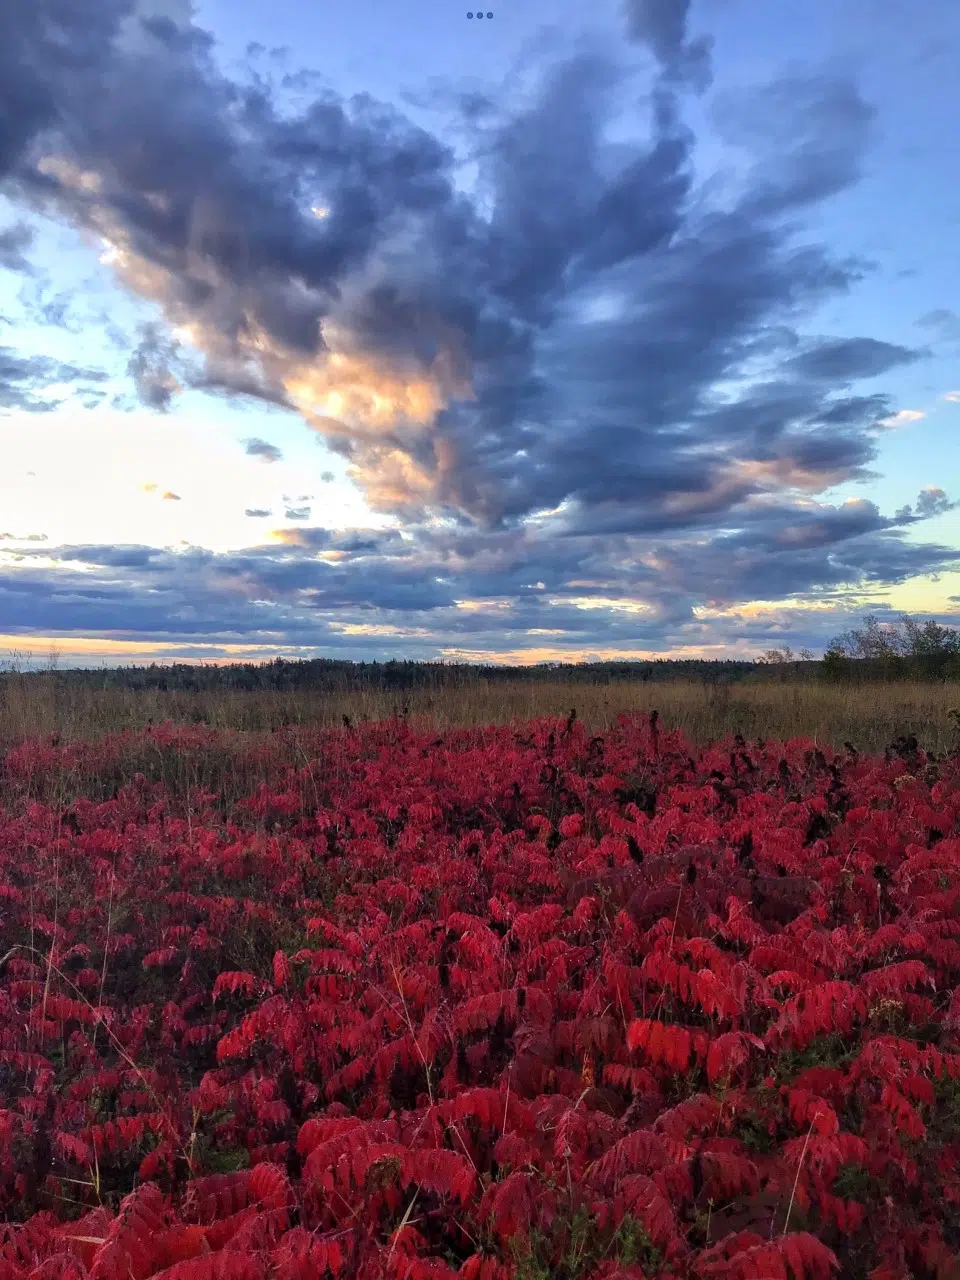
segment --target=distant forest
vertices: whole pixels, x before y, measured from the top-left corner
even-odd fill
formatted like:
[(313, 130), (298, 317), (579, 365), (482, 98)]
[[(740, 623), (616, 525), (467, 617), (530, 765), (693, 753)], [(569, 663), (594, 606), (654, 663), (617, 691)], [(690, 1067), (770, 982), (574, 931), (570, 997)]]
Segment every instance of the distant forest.
[[(796, 659), (788, 646), (772, 649), (756, 660), (663, 659), (582, 663), (541, 663), (531, 666), (403, 661), (359, 662), (337, 659), (274, 660), (258, 663), (150, 665), (56, 671), (56, 679), (75, 688), (145, 690), (180, 692), (249, 691), (266, 692), (382, 690), (396, 692), (522, 681), (604, 684), (619, 682), (699, 681), (710, 684), (782, 680), (824, 680), (830, 682), (913, 679), (960, 681), (960, 630), (929, 621), (921, 625), (904, 613), (898, 623), (882, 623), (868, 614), (862, 626), (835, 638), (820, 661), (804, 649)], [(49, 678), (48, 671), (17, 673), (17, 679)]]
[[(156, 665), (57, 671), (57, 678), (76, 688), (177, 691), (182, 692), (251, 691), (266, 692), (383, 690), (396, 691), (461, 687), (484, 683), (507, 683), (520, 681), (600, 683), (697, 679), (719, 682), (738, 680), (758, 669), (752, 661), (655, 660), (642, 662), (552, 663), (510, 668), (499, 664), (435, 663), (397, 660), (362, 662), (334, 659), (276, 660), (259, 663), (233, 663), (221, 666), (175, 663), (169, 666)], [(24, 676), (43, 676), (46, 672), (29, 672)]]

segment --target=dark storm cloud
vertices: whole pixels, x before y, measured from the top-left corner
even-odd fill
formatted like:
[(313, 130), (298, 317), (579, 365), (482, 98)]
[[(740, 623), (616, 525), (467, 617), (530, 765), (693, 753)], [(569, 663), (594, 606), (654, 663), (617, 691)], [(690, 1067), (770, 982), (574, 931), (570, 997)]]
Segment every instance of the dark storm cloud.
[[(698, 181), (682, 93), (708, 82), (710, 40), (690, 34), (687, 0), (630, 0), (625, 32), (656, 59), (647, 134), (631, 144), (604, 140), (617, 103), (631, 86), (626, 61), (598, 45), (547, 68), (527, 96), (461, 95), (456, 126), (479, 167), (482, 204), (457, 190), (455, 148), (365, 94), (345, 100), (307, 75), (283, 79), (307, 100), (288, 110), (265, 77), (233, 83), (217, 69), (206, 33), (156, 17), (137, 24), (129, 0), (50, 0), (0, 13), (0, 180), (26, 208), (59, 217), (114, 246), (113, 269), (134, 293), (160, 306), (169, 329), (188, 333), (203, 366), (189, 368), (179, 346), (158, 327), (144, 329), (129, 366), (141, 400), (162, 411), (185, 386), (298, 409), (337, 454), (373, 508), (402, 519), (407, 537), (367, 531), (341, 546), (332, 530), (280, 530), (281, 544), (218, 557), (195, 553), (125, 562), (137, 549), (67, 548), (62, 558), (102, 566), (105, 619), (119, 608), (108, 573), (130, 574), (124, 608), (160, 581), (211, 619), (222, 604), (225, 634), (235, 623), (234, 598), (280, 599), (277, 626), (295, 625), (290, 610), (333, 628), (337, 609), (368, 624), (375, 609), (452, 636), (564, 629), (591, 645), (638, 636), (653, 648), (697, 637), (696, 607), (843, 589), (950, 566), (958, 556), (947, 547), (906, 541), (907, 528), (951, 504), (934, 489), (890, 520), (869, 503), (833, 507), (814, 500), (833, 484), (874, 478), (876, 423), (897, 410), (886, 391), (863, 394), (851, 384), (897, 371), (921, 354), (870, 335), (803, 337), (817, 308), (854, 288), (869, 264), (833, 255), (804, 229), (804, 217), (859, 179), (874, 113), (848, 79), (816, 72), (726, 94), (715, 105), (716, 126), (746, 160), (722, 187)], [(308, 520), (307, 497), (284, 496), (287, 520)], [(269, 461), (274, 447), (255, 437), (246, 450)], [(0, 402), (14, 383), (0, 353)], [(599, 610), (577, 608), (578, 597), (607, 600)], [(455, 601), (488, 601), (489, 611), (460, 609)], [(642, 616), (614, 608), (633, 599), (645, 606)], [(161, 612), (144, 602), (141, 617), (155, 625)], [(85, 595), (87, 626), (100, 608)]]
[[(583, 475), (582, 459), (598, 432), (619, 433), (620, 452), (613, 464), (622, 485), (642, 490), (652, 444), (667, 492), (695, 494), (718, 484), (718, 460), (692, 468), (679, 441), (690, 440), (690, 417), (709, 429), (704, 411), (716, 382), (734, 377), (765, 343), (769, 361), (796, 354), (791, 319), (856, 280), (858, 269), (813, 246), (797, 249), (784, 216), (855, 179), (870, 113), (850, 85), (817, 75), (762, 91), (760, 112), (748, 93), (726, 104), (726, 127), (754, 144), (757, 163), (738, 205), (722, 214), (694, 198), (691, 136), (668, 76), (654, 95), (651, 137), (629, 149), (600, 141), (625, 72), (606, 52), (580, 53), (547, 71), (535, 96), (477, 127), (483, 180), (492, 196), (488, 218), (452, 186), (454, 151), (392, 109), (361, 95), (346, 104), (324, 89), (299, 111), (281, 116), (266, 84), (232, 85), (215, 69), (204, 33), (155, 22), (147, 53), (120, 38), (105, 66), (97, 66), (108, 93), (81, 95), (82, 66), (66, 77), (34, 41), (34, 64), (46, 68), (71, 129), (43, 133), (15, 170), (16, 187), (25, 197), (121, 245), (120, 276), (163, 306), (170, 321), (195, 325), (207, 365), (190, 383), (290, 404), (290, 379), (308, 367), (329, 373), (323, 327), (343, 330), (361, 358), (405, 378), (436, 380), (446, 401), (429, 430), (397, 421), (373, 439), (364, 427), (310, 412), (315, 425), (350, 462), (374, 505), (411, 515), (431, 504), (495, 525), (572, 496)], [(689, 47), (686, 4), (647, 0), (630, 11), (630, 30), (652, 48), (663, 70), (678, 66)], [(135, 352), (132, 371), (147, 402), (166, 407), (177, 378), (150, 345)], [(807, 419), (830, 410), (823, 370), (812, 357), (789, 372), (807, 398)], [(425, 478), (425, 485), (383, 475), (383, 457), (400, 451)], [(589, 322), (583, 315), (605, 291), (619, 298), (620, 316)], [(455, 391), (464, 380), (473, 384), (473, 401)]]
[(282, 459), (283, 455), (279, 448), (257, 437), (245, 439), (245, 453), (249, 456), (260, 457), (264, 463), (273, 463)]
[(74, 94), (88, 89), (95, 75), (106, 66), (110, 51), (110, 39), (117, 29), (120, 18), (133, 6), (126, 0), (45, 0), (41, 3), (15, 0), (0, 7), (0, 102), (0, 179), (21, 161), (40, 132), (64, 120), (64, 108)]

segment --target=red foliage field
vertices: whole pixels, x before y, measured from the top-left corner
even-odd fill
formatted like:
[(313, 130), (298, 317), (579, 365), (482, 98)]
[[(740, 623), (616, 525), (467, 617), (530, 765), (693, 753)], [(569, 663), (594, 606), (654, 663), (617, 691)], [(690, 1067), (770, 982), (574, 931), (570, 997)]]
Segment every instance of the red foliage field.
[[(402, 721), (302, 735), (302, 767), (280, 765), (283, 732), (257, 751), (263, 784), (236, 800), (193, 788), (189, 802), (122, 761), (231, 751), (229, 735), (166, 726), (93, 744), (27, 743), (5, 754), (0, 773), (0, 1249), (0, 1280), (309, 1280), (322, 1277), (610, 1280), (644, 1276), (735, 1280), (816, 1277), (957, 1277), (960, 1233), (960, 758), (931, 759), (903, 738), (882, 757), (737, 738), (696, 751), (652, 715), (592, 738), (575, 719), (419, 736)], [(68, 780), (113, 779), (113, 798), (54, 799)]]

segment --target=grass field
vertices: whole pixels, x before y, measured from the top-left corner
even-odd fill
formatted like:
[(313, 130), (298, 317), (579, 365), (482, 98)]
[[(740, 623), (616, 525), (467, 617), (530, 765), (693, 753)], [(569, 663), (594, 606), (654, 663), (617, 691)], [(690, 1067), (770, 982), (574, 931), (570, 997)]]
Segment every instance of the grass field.
[(410, 725), (426, 729), (522, 722), (546, 716), (564, 716), (575, 706), (579, 719), (596, 733), (610, 727), (620, 713), (659, 711), (665, 729), (680, 728), (698, 746), (732, 733), (784, 740), (803, 736), (839, 748), (848, 740), (862, 751), (879, 751), (901, 734), (914, 733), (923, 749), (940, 754), (960, 745), (960, 687), (956, 684), (909, 682), (833, 685), (811, 681), (776, 681), (711, 686), (697, 680), (656, 683), (628, 682), (599, 685), (517, 680), (514, 684), (486, 683), (398, 694), (367, 690), (330, 693), (200, 693), (73, 690), (55, 671), (30, 675), (6, 674), (0, 679), (0, 745), (55, 733), (65, 740), (86, 739), (168, 721), (259, 733), (290, 725), (319, 726), (341, 725), (345, 715), (355, 724), (385, 720), (407, 707)]

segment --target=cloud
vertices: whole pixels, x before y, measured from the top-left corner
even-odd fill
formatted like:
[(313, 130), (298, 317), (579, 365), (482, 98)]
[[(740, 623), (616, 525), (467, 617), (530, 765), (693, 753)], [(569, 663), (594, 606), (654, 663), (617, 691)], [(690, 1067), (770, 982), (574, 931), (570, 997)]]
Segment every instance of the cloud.
[(34, 303), (37, 316), (45, 325), (60, 328), (69, 333), (78, 334), (83, 331), (83, 325), (73, 312), (74, 296), (69, 292), (62, 292), (51, 297), (45, 297), (42, 290)]
[(128, 363), (127, 370), (133, 379), (140, 402), (161, 412), (167, 412), (175, 394), (182, 386), (172, 371), (171, 364), (176, 355), (177, 344), (169, 339), (155, 323), (149, 323), (143, 326), (140, 339)]
[(941, 398), (946, 401), (960, 403), (960, 391), (950, 391), (943, 394)]
[[(105, 380), (108, 376), (104, 371), (83, 367), (44, 356), (22, 354), (10, 347), (0, 346), (0, 409), (18, 409), (35, 413), (49, 412), (61, 405), (72, 395), (90, 395), (92, 390), (85, 383)], [(42, 394), (56, 388), (66, 389), (68, 393), (56, 399), (46, 398)]]
[(957, 508), (960, 503), (949, 500), (946, 494), (941, 488), (934, 486), (927, 486), (920, 493), (913, 508), (909, 504), (897, 510), (895, 520), (905, 523), (909, 523), (915, 520), (931, 518)]
[[(710, 106), (713, 123), (724, 141), (744, 152), (747, 158), (740, 207), (756, 220), (779, 216), (813, 205), (850, 187), (861, 177), (863, 160), (870, 142), (875, 111), (862, 97), (855, 83), (845, 76), (820, 74), (789, 74), (757, 88), (739, 88), (718, 94)], [(848, 282), (861, 274), (868, 264), (852, 260), (845, 264)]]
[(926, 417), (926, 413), (922, 411), (911, 409), (902, 409), (892, 415), (880, 420), (880, 425), (890, 428), (895, 428), (906, 425), (909, 423), (922, 420)]
[(958, 502), (948, 500), (947, 496), (941, 488), (933, 486), (928, 486), (922, 491), (917, 500), (916, 507), (918, 514), (925, 516), (933, 516), (957, 508)]
[[(140, 400), (162, 412), (186, 389), (255, 399), (297, 414), (335, 454), (372, 509), (404, 531), (338, 546), (331, 531), (288, 530), (280, 542), (231, 556), (153, 557), (120, 566), (100, 560), (141, 551), (66, 547), (62, 563), (92, 563), (76, 626), (131, 610), (127, 631), (150, 625), (225, 636), (232, 627), (316, 636), (318, 626), (430, 626), (437, 637), (512, 638), (561, 631), (560, 643), (690, 645), (706, 634), (700, 613), (813, 592), (844, 594), (954, 565), (957, 552), (906, 535), (943, 506), (935, 496), (887, 517), (870, 503), (830, 505), (817, 497), (836, 485), (875, 478), (877, 423), (911, 420), (882, 387), (859, 387), (919, 362), (923, 352), (865, 335), (809, 334), (826, 303), (851, 291), (870, 266), (829, 252), (807, 225), (824, 201), (857, 183), (871, 140), (873, 112), (849, 78), (817, 71), (721, 94), (711, 106), (716, 125), (744, 162), (723, 192), (697, 172), (699, 142), (685, 96), (709, 80), (709, 40), (688, 34), (688, 3), (636, 0), (624, 8), (627, 34), (654, 55), (653, 85), (616, 49), (597, 40), (538, 70), (532, 88), (452, 98), (449, 126), (478, 167), (480, 198), (457, 188), (458, 149), (367, 94), (345, 99), (306, 76), (287, 81), (305, 97), (290, 108), (265, 76), (228, 80), (187, 4), (135, 8), (131, 0), (76, 0), (42, 22), (34, 6), (5, 6), (0, 14), (0, 180), (19, 207), (75, 226), (103, 256), (103, 268), (164, 318), (141, 332), (129, 366)], [(65, 594), (40, 605), (53, 578), (35, 569), (4, 586), (16, 618), (66, 619)], [(633, 142), (607, 141), (618, 101), (644, 94), (650, 118)], [(56, 370), (0, 352), (0, 392)], [(310, 496), (284, 496), (286, 520), (308, 521)], [(232, 601), (275, 600), (244, 624)], [(252, 437), (246, 451), (269, 462), (276, 447)]]
[(785, 362), (785, 367), (811, 379), (821, 380), (831, 384), (846, 383), (852, 380), (879, 376), (898, 366), (911, 363), (918, 358), (918, 353), (904, 347), (871, 339), (841, 339), (821, 342), (808, 351)]
[(667, 80), (680, 83), (688, 82), (702, 90), (708, 86), (711, 78), (710, 59), (713, 41), (705, 35), (691, 41), (687, 39), (687, 24), (691, 0), (624, 0), (624, 9), (628, 38), (647, 45), (659, 64)]
[[(521, 519), (566, 499), (582, 501), (583, 456), (599, 434), (620, 452), (601, 459), (591, 491), (605, 490), (607, 463), (641, 495), (653, 441), (667, 498), (725, 487), (727, 442), (710, 434), (715, 386), (736, 379), (762, 348), (773, 379), (787, 383), (809, 431), (834, 410), (835, 382), (875, 375), (915, 355), (869, 338), (823, 341), (815, 351), (800, 354), (789, 320), (853, 284), (860, 268), (794, 242), (790, 219), (802, 206), (855, 180), (870, 113), (851, 85), (822, 75), (778, 85), (740, 96), (739, 129), (757, 149), (751, 184), (735, 207), (719, 211), (694, 198), (693, 137), (683, 122), (673, 80), (656, 93), (650, 135), (625, 151), (600, 139), (628, 72), (611, 54), (585, 51), (545, 70), (533, 99), (496, 108), (491, 122), (460, 122), (479, 136), (482, 180), (494, 195), (486, 217), (453, 184), (454, 151), (389, 107), (362, 96), (347, 103), (322, 90), (301, 111), (281, 115), (263, 81), (248, 89), (226, 81), (212, 62), (209, 37), (193, 26), (154, 27), (150, 57), (115, 51), (104, 68), (91, 48), (89, 73), (107, 78), (115, 110), (52, 61), (41, 41), (28, 61), (70, 106), (71, 135), (42, 130), (11, 174), (22, 198), (108, 241), (108, 266), (136, 293), (161, 306), (171, 330), (184, 333), (204, 364), (195, 375), (176, 373), (154, 330), (146, 332), (131, 367), (142, 398), (163, 410), (179, 382), (294, 405), (349, 463), (349, 474), (375, 508), (411, 519), (441, 509), (489, 526)], [(639, 5), (630, 20), (666, 67), (686, 48), (686, 7)], [(842, 469), (856, 479), (864, 448), (840, 439), (836, 465), (821, 445), (824, 483)], [(623, 306), (604, 321), (584, 320), (584, 310), (600, 288), (620, 296)], [(699, 463), (690, 467), (691, 429), (701, 437)], [(312, 216), (318, 193), (330, 215)]]
[(18, 222), (0, 230), (0, 266), (9, 270), (28, 273), (33, 269), (24, 252), (32, 246), (34, 239), (34, 232), (25, 222)]
[(273, 463), (282, 459), (283, 455), (281, 450), (275, 446), (257, 437), (245, 439), (245, 453), (250, 456), (259, 457), (264, 463)]
[(168, 490), (162, 494), (162, 500), (180, 501), (182, 500), (180, 495)]
[(107, 70), (111, 54), (111, 40), (118, 29), (120, 19), (131, 7), (113, 0), (78, 0), (68, 6), (5, 4), (0, 12), (0, 83), (4, 109), (0, 119), (0, 178), (21, 162), (39, 133), (67, 117), (64, 110), (72, 97), (89, 89), (94, 76)]
[[(902, 541), (897, 530), (921, 518), (910, 513), (884, 518), (874, 504), (860, 498), (837, 506), (812, 502), (803, 514), (775, 503), (756, 511), (744, 529), (707, 539), (659, 540), (639, 555), (627, 539), (613, 540), (601, 557), (589, 539), (576, 544), (488, 532), (461, 538), (454, 529), (436, 529), (413, 542), (396, 530), (287, 529), (281, 541), (230, 552), (100, 544), (18, 549), (18, 567), (0, 566), (0, 611), (10, 634), (72, 632), (128, 640), (165, 639), (229, 645), (243, 639), (269, 650), (281, 642), (314, 653), (424, 657), (445, 653), (536, 653), (547, 644), (550, 657), (589, 652), (666, 652), (737, 645), (759, 653), (780, 639), (789, 624), (791, 642), (819, 647), (861, 613), (865, 591), (958, 565), (960, 554), (954, 547)], [(817, 592), (817, 608), (805, 610), (796, 597)], [(741, 602), (750, 599), (782, 602), (759, 611)], [(942, 507), (942, 495), (930, 489), (932, 506)], [(40, 556), (57, 567), (31, 567)]]
[(245, 509), (245, 516), (252, 518), (265, 518), (271, 516), (272, 512), (268, 509), (252, 508)]
[(915, 322), (918, 326), (933, 330), (933, 341), (955, 341), (960, 339), (960, 315), (950, 309), (941, 308), (928, 311)]

